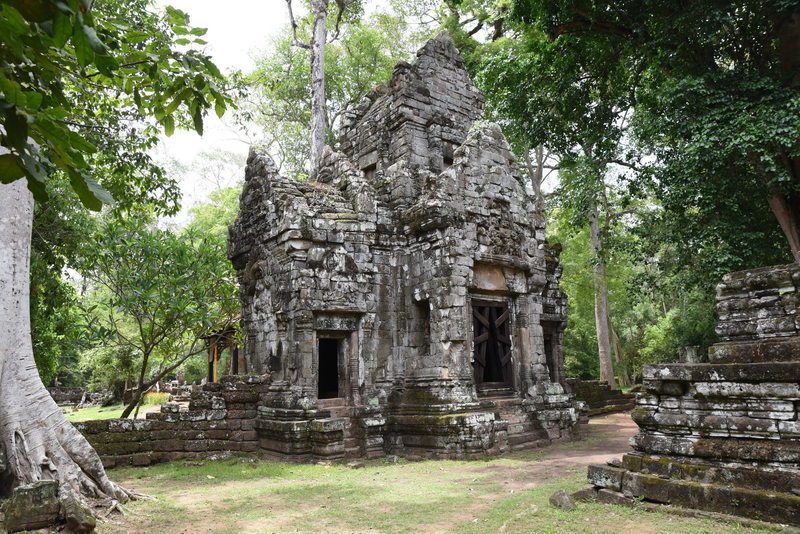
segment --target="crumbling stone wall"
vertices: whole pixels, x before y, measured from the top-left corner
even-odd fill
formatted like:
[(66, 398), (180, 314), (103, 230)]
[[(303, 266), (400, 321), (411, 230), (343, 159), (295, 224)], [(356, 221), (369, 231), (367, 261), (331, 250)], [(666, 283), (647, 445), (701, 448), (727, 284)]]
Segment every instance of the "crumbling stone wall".
[(129, 465), (143, 466), (155, 463), (206, 456), (213, 453), (230, 452), (254, 453), (258, 448), (258, 440), (255, 428), (257, 407), (268, 386), (262, 377), (246, 377), (224, 376), (219, 383), (205, 384), (202, 390), (193, 391), (188, 410), (180, 410), (178, 404), (168, 402), (162, 406), (160, 413), (148, 413), (145, 420), (121, 419), (100, 420), (75, 423), (76, 428), (85, 436), (98, 453), (106, 467)]
[[(229, 254), (239, 276), (246, 358), (253, 369), (271, 373), (270, 391), (258, 415), (262, 449), (280, 456), (302, 458), (371, 455), (387, 450), (406, 455), (451, 456), (479, 455), (547, 440), (571, 438), (578, 416), (573, 400), (562, 388), (563, 360), (560, 347), (566, 318), (556, 250), (545, 252), (544, 219), (520, 182), (514, 157), (498, 125), (482, 122), (483, 96), (473, 85), (446, 31), (420, 49), (415, 64), (399, 63), (389, 83), (372, 91), (344, 120), (339, 153), (327, 149), (315, 183), (298, 183), (281, 176), (269, 156), (253, 149), (248, 160), (239, 216), (231, 231)], [(321, 341), (337, 348), (337, 386), (334, 399), (320, 398)], [(501, 343), (489, 357), (502, 370), (487, 374), (484, 369), (489, 364), (478, 344)], [(496, 310), (497, 325), (476, 336), (475, 325)]]
[(725, 276), (717, 291), (718, 332), (722, 341), (710, 348), (708, 364), (678, 364), (646, 366), (643, 371), (644, 392), (639, 394), (633, 416), (641, 431), (632, 441), (635, 452), (624, 456), (620, 467), (592, 466), (588, 477), (594, 486), (591, 492), (602, 499), (614, 501), (640, 497), (653, 502), (667, 503), (800, 526), (800, 351), (798, 296), (800, 292), (800, 263), (733, 273)]
[(585, 402), (587, 407), (587, 416), (593, 416), (607, 413), (611, 413), (633, 409), (635, 404), (635, 396), (631, 393), (624, 393), (619, 390), (612, 390), (608, 383), (597, 380), (583, 380), (575, 378), (567, 378), (566, 381), (568, 388), (575, 396), (577, 400)]
[(84, 399), (87, 394), (87, 389), (82, 387), (50, 386), (47, 389), (53, 399), (59, 406), (70, 405), (74, 405), (79, 403)]

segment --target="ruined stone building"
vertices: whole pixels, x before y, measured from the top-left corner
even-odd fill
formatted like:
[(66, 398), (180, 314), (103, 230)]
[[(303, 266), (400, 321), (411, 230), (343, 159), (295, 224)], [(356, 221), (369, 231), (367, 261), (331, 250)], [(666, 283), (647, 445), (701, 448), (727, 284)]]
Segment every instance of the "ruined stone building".
[(557, 251), (544, 245), (544, 221), (518, 177), (513, 156), (499, 126), (482, 121), (484, 98), (471, 81), (451, 38), (444, 32), (420, 49), (415, 64), (399, 63), (387, 85), (374, 89), (348, 114), (341, 130), (340, 152), (327, 151), (316, 181), (303, 184), (282, 176), (267, 154), (251, 150), (239, 217), (231, 229), (229, 253), (240, 279), (245, 356), (251, 373), (269, 375), (269, 387), (259, 407), (257, 425), (260, 447), (277, 455), (299, 459), (368, 456), (389, 452), (407, 456), (466, 457), (571, 438), (579, 415), (572, 397), (564, 392), (561, 342), (566, 320)]
[(800, 527), (800, 263), (730, 273), (717, 288), (718, 333), (721, 341), (710, 348), (709, 362), (653, 365), (643, 367), (644, 391), (639, 394), (633, 416), (641, 431), (632, 441), (634, 451), (624, 456), (619, 466), (590, 466), (589, 479), (594, 486), (584, 493), (603, 501), (619, 503), (636, 499), (741, 516)]

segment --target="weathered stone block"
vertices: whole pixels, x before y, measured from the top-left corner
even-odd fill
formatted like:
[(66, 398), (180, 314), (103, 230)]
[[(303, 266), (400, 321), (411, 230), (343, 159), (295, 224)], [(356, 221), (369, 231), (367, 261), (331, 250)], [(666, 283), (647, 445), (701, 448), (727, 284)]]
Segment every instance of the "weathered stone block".
[(609, 489), (615, 491), (621, 491), (623, 476), (625, 472), (624, 469), (601, 465), (594, 464), (589, 466), (588, 471), (588, 481), (595, 486)]
[(5, 518), (5, 528), (10, 532), (16, 532), (44, 528), (57, 522), (60, 506), (58, 498), (58, 483), (54, 481), (41, 481), (15, 488), (5, 504), (4, 514)]

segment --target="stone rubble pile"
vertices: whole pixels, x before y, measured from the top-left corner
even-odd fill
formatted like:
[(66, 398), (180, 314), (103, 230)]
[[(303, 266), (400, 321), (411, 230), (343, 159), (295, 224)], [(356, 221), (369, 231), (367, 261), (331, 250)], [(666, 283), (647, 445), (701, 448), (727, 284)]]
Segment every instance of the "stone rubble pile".
[(589, 468), (589, 480), (593, 487), (580, 494), (611, 502), (624, 502), (638, 499), (800, 526), (800, 331), (800, 264), (791, 264), (728, 274), (717, 288), (718, 333), (721, 341), (709, 350), (710, 363), (657, 365), (644, 367), (644, 392), (639, 393), (633, 416), (641, 432), (631, 440), (635, 452), (623, 456), (621, 468), (598, 464)]

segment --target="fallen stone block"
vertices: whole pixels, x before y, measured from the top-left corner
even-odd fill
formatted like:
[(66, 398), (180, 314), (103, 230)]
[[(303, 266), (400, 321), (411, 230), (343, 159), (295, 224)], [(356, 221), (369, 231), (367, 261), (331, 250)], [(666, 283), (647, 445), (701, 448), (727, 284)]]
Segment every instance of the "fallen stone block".
[(550, 504), (555, 507), (565, 510), (574, 510), (575, 506), (569, 494), (565, 490), (561, 489), (552, 494), (549, 499)]
[(40, 481), (30, 484), (21, 486), (14, 489), (11, 496), (5, 504), (5, 527), (9, 533), (44, 528), (56, 523), (58, 519), (60, 507), (58, 496), (58, 483), (54, 481)]

